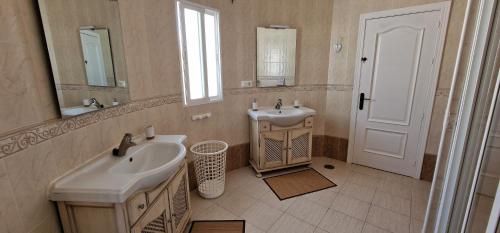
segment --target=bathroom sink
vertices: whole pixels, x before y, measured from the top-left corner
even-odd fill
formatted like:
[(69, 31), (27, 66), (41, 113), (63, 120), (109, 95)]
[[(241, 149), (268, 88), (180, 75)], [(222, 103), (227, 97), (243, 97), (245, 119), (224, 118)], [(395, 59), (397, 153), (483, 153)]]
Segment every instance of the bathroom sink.
[(178, 154), (183, 151), (183, 146), (175, 143), (158, 142), (156, 143), (150, 143), (143, 145), (139, 145), (137, 149), (132, 147), (125, 159), (123, 159), (118, 163), (112, 166), (109, 171), (110, 173), (119, 174), (130, 174), (147, 173), (152, 172), (158, 169), (161, 169), (166, 166), (175, 165), (179, 165), (179, 160), (184, 158)]
[(52, 182), (49, 193), (49, 198), (54, 201), (71, 201), (92, 202), (123, 203), (134, 193), (139, 190), (145, 190), (153, 188), (165, 181), (171, 176), (175, 174), (184, 162), (186, 154), (186, 150), (183, 143), (186, 138), (184, 135), (157, 135), (154, 140), (141, 142), (137, 146), (130, 147), (123, 157), (116, 157), (109, 154), (104, 154), (97, 159), (74, 171)]
[(283, 127), (290, 126), (294, 125), (302, 121), (307, 117), (315, 115), (316, 111), (312, 109), (305, 107), (295, 108), (291, 106), (285, 106), (280, 109), (268, 108), (264, 108), (257, 111), (254, 111), (250, 109), (247, 111), (250, 117), (255, 120), (265, 120), (270, 122), (275, 125)]

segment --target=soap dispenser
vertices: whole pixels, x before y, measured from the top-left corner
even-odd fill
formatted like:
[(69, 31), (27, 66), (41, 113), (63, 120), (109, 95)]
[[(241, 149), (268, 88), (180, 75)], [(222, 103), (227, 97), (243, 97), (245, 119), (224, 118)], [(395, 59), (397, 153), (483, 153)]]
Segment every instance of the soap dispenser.
[(255, 97), (252, 103), (252, 110), (254, 111), (258, 111), (258, 105), (256, 99)]

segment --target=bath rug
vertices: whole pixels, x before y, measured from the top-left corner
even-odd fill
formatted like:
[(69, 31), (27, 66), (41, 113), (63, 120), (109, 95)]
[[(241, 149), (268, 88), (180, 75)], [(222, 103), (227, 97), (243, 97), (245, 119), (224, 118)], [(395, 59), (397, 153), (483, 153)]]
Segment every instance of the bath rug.
[(266, 183), (280, 200), (284, 200), (290, 198), (318, 191), (337, 186), (337, 185), (315, 170), (311, 168), (304, 170), (270, 177), (263, 179)]
[(245, 233), (245, 220), (212, 220), (210, 221), (192, 221), (192, 224), (189, 233)]

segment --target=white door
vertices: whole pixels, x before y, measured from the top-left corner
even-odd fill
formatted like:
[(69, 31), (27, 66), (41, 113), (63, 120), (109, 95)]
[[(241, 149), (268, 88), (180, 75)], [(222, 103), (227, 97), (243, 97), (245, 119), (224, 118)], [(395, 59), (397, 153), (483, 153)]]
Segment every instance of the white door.
[(99, 34), (88, 31), (81, 32), (80, 31), (80, 36), (81, 40), (85, 66), (88, 85), (99, 86), (107, 86), (107, 81), (104, 63), (102, 48)]
[(353, 108), (355, 118), (354, 125), (351, 129), (351, 136), (354, 144), (351, 149), (352, 162), (404, 175), (418, 177), (421, 170), (416, 167), (423, 155), (430, 117), (441, 53), (441, 49), (444, 42), (444, 35), (441, 31), (440, 21), (443, 21), (443, 10), (423, 10), (417, 7), (415, 9), (409, 8), (373, 13), (362, 16), (360, 23), (365, 27), (360, 27), (359, 51), (358, 78), (357, 87), (353, 93)]

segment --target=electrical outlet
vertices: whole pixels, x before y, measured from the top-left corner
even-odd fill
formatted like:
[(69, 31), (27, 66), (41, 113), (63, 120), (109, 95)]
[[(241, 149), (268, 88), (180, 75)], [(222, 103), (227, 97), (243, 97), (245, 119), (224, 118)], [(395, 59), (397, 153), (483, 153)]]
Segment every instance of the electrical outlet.
[(253, 82), (251, 81), (241, 81), (241, 87), (244, 88), (249, 88), (253, 86)]

